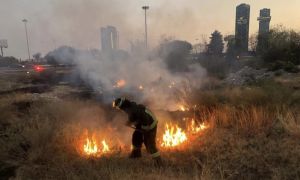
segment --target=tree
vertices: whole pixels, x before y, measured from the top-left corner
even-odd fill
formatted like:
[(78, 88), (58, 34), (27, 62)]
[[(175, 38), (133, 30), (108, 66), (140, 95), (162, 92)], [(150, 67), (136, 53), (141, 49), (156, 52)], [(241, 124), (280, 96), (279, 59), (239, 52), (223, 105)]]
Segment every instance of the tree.
[(249, 39), (249, 43), (250, 49), (252, 52), (256, 52), (258, 44), (258, 35), (256, 34), (252, 34)]
[(259, 34), (257, 37), (257, 45), (256, 50), (257, 54), (261, 55), (265, 53), (265, 52), (268, 48), (269, 38), (270, 34), (269, 32), (267, 33)]
[(79, 50), (76, 49), (71, 47), (66, 46), (62, 46), (50, 52), (45, 56), (45, 58), (48, 64), (56, 65), (61, 64), (73, 64), (75, 59), (76, 59), (77, 53)]
[(15, 59), (17, 58), (10, 56), (12, 57), (4, 57), (0, 56), (0, 67), (5, 67), (17, 65), (19, 63), (18, 59)]
[(174, 40), (172, 41), (167, 41), (163, 43), (160, 45), (159, 54), (165, 60), (169, 70), (172, 72), (182, 72), (189, 71), (189, 69), (188, 64), (189, 66), (188, 56), (190, 52), (192, 49), (192, 45), (188, 42), (186, 41)]
[(235, 44), (235, 36), (233, 35), (229, 35), (224, 38), (224, 39), (227, 43), (226, 57), (227, 59), (231, 59), (236, 58), (237, 54), (237, 52)]
[(277, 27), (279, 28), (272, 29), (268, 35), (264, 37), (264, 43), (258, 46), (259, 50), (257, 51), (267, 65), (271, 66), (272, 69), (278, 69), (283, 68), (290, 71), (294, 71), (294, 66), (296, 70), (296, 65), (300, 65), (300, 33), (296, 32), (292, 30), (287, 30), (281, 27)]
[(37, 53), (33, 55), (33, 58), (37, 61), (39, 61), (41, 58), (42, 54), (41, 53)]
[(208, 54), (220, 56), (222, 55), (224, 47), (223, 37), (221, 33), (219, 31), (215, 30), (211, 35), (210, 39), (210, 43), (208, 45)]

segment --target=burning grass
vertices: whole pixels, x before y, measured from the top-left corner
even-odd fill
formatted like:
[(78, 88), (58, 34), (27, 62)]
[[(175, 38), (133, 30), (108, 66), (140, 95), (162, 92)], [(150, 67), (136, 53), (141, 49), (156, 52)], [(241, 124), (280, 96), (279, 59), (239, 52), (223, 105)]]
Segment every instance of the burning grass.
[[(166, 123), (165, 126), (164, 132), (161, 139), (159, 139), (161, 147), (169, 150), (174, 148), (183, 148), (187, 145), (193, 143), (193, 139), (194, 139), (196, 135), (197, 137), (205, 130), (209, 127), (208, 123), (198, 123), (193, 119), (186, 121), (186, 125), (184, 129), (177, 124), (170, 123)], [(184, 120), (186, 119), (185, 117)]]
[(180, 145), (188, 140), (186, 133), (177, 125), (170, 125), (170, 127), (169, 128), (169, 124), (166, 124), (165, 134), (164, 132), (161, 145), (163, 147), (172, 148), (170, 147), (175, 147)]
[[(151, 159), (147, 153), (143, 151), (144, 158), (137, 160), (128, 159), (127, 156), (130, 151), (130, 141), (132, 130), (123, 127), (124, 115), (92, 101), (48, 99), (43, 96), (39, 96), (28, 94), (14, 94), (0, 97), (0, 107), (2, 111), (0, 115), (0, 158), (1, 166), (0, 173), (1, 177), (13, 177), (20, 179), (177, 179), (299, 179), (300, 155), (299, 137), (300, 132), (299, 105), (299, 92), (277, 88), (281, 93), (264, 88), (250, 87), (250, 89), (242, 88), (198, 92), (197, 97), (188, 103), (193, 105), (183, 112), (184, 116), (174, 121), (164, 121), (164, 118), (159, 116), (159, 144), (165, 166), (159, 169), (155, 168)], [(27, 101), (30, 105), (22, 110), (17, 107)], [(284, 101), (282, 95), (286, 96)], [(167, 128), (165, 123), (169, 123)]]
[(106, 140), (103, 139), (100, 143), (96, 137), (95, 133), (91, 136), (88, 135), (88, 131), (86, 130), (85, 136), (86, 136), (84, 141), (85, 141), (83, 145), (83, 151), (82, 151), (84, 155), (93, 156), (98, 157), (109, 152), (110, 150), (109, 146), (107, 145)]

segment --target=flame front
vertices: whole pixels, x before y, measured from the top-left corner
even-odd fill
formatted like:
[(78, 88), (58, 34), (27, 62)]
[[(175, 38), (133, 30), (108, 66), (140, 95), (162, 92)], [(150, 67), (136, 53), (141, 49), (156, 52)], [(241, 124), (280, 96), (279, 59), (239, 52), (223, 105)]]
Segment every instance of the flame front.
[(174, 125), (166, 124), (164, 133), (162, 138), (161, 147), (168, 148), (178, 147), (183, 145), (194, 140), (192, 139), (195, 139), (195, 135), (200, 135), (200, 133), (204, 130), (208, 128), (208, 125), (203, 122), (198, 124), (194, 119), (190, 119), (192, 120), (188, 121), (184, 129), (180, 127), (176, 124)]
[[(192, 143), (199, 138), (208, 127), (209, 129), (209, 125), (206, 121), (204, 122), (195, 120), (194, 118), (184, 117), (182, 122), (174, 123), (169, 122), (165, 124), (165, 129), (164, 129), (162, 137), (158, 138), (159, 143), (162, 148), (166, 150), (178, 149), (186, 149), (190, 143)], [(103, 138), (103, 136), (95, 133), (89, 133), (87, 129), (81, 138), (80, 145), (80, 153), (85, 156), (90, 157), (99, 157), (105, 154), (115, 152), (114, 146), (112, 146), (112, 150), (108, 144), (110, 143), (114, 144), (114, 142), (110, 139), (109, 143)], [(124, 147), (124, 145), (117, 137), (116, 141), (118, 141), (119, 147)]]
[(110, 151), (109, 147), (105, 141), (105, 140), (102, 141), (102, 145), (103, 147), (102, 152), (105, 153)]
[(83, 151), (85, 155), (92, 156), (99, 156), (106, 153), (110, 152), (110, 148), (109, 147), (105, 140), (102, 140), (99, 144), (94, 134), (91, 138), (87, 137), (85, 140), (85, 144), (83, 146)]
[(174, 147), (179, 145), (183, 143), (187, 140), (187, 137), (185, 133), (182, 129), (177, 126), (179, 125), (171, 126), (170, 129), (168, 124), (166, 124), (166, 128), (165, 132), (163, 136), (163, 141), (161, 145), (163, 147)]
[(201, 131), (206, 129), (209, 127), (204, 123), (199, 124), (198, 126), (193, 118), (189, 126), (189, 131), (193, 134), (195, 134), (201, 132)]
[(98, 153), (99, 152), (97, 143), (96, 142), (94, 138), (91, 139), (91, 141), (88, 137), (86, 140), (86, 144), (84, 144), (84, 152), (88, 155), (94, 155)]

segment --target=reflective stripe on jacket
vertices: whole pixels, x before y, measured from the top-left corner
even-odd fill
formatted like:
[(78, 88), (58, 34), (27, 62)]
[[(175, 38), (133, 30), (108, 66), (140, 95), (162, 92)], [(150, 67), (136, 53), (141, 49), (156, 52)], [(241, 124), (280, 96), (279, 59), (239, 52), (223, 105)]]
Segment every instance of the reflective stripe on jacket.
[(151, 111), (146, 108), (145, 111), (148, 115), (152, 117), (153, 121), (151, 124), (146, 126), (142, 125), (141, 127), (142, 129), (147, 131), (152, 130), (156, 126), (158, 122), (156, 118)]

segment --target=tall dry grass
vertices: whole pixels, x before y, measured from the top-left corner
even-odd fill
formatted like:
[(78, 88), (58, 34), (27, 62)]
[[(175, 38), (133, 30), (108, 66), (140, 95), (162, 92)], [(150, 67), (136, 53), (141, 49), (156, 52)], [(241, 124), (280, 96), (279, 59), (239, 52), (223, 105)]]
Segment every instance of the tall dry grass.
[[(77, 143), (84, 127), (90, 130), (97, 129), (104, 130), (107, 124), (111, 122), (105, 120), (119, 115), (91, 100), (82, 100), (70, 99), (64, 100), (54, 99), (28, 94), (15, 94), (0, 97), (0, 177), (10, 177), (14, 179), (300, 179), (300, 151), (299, 136), (300, 132), (299, 107), (299, 91), (288, 89), (271, 83), (246, 87), (231, 87), (206, 91), (198, 91), (189, 102), (197, 105), (197, 120), (209, 122), (210, 128), (188, 145), (184, 151), (162, 151), (162, 156), (166, 165), (162, 168), (155, 168), (151, 159), (144, 153), (146, 157), (139, 160), (131, 160), (127, 158), (128, 151), (114, 152), (110, 155), (99, 158), (87, 158), (78, 154)], [(130, 139), (131, 131), (122, 131), (119, 135)], [(122, 125), (122, 120), (117, 121), (113, 123)]]
[[(199, 177), (195, 162), (192, 169), (188, 156), (182, 153), (186, 158), (180, 162), (176, 160), (178, 153), (170, 155), (164, 154), (167, 166), (163, 169), (156, 168), (151, 159), (144, 151), (146, 158), (139, 160), (130, 160), (126, 157), (130, 151), (118, 152), (99, 158), (88, 158), (79, 154), (77, 145), (78, 139), (82, 134), (83, 128), (94, 128), (98, 124), (92, 125), (86, 122), (90, 118), (101, 124), (101, 115), (96, 113), (105, 113), (96, 103), (89, 101), (79, 101), (75, 100), (67, 101), (45, 100), (43, 97), (33, 100), (32, 95), (18, 94), (1, 98), (1, 102), (5, 102), (5, 105), (1, 103), (6, 110), (6, 114), (0, 114), (1, 124), (7, 123), (7, 128), (1, 128), (0, 148), (1, 170), (0, 168), (1, 177), (16, 177), (14, 179), (138, 179), (142, 177), (144, 179), (189, 179)], [(30, 102), (29, 107), (22, 107), (21, 113), (18, 106), (23, 106), (23, 102)], [(123, 136), (131, 136), (131, 133), (123, 134)]]

